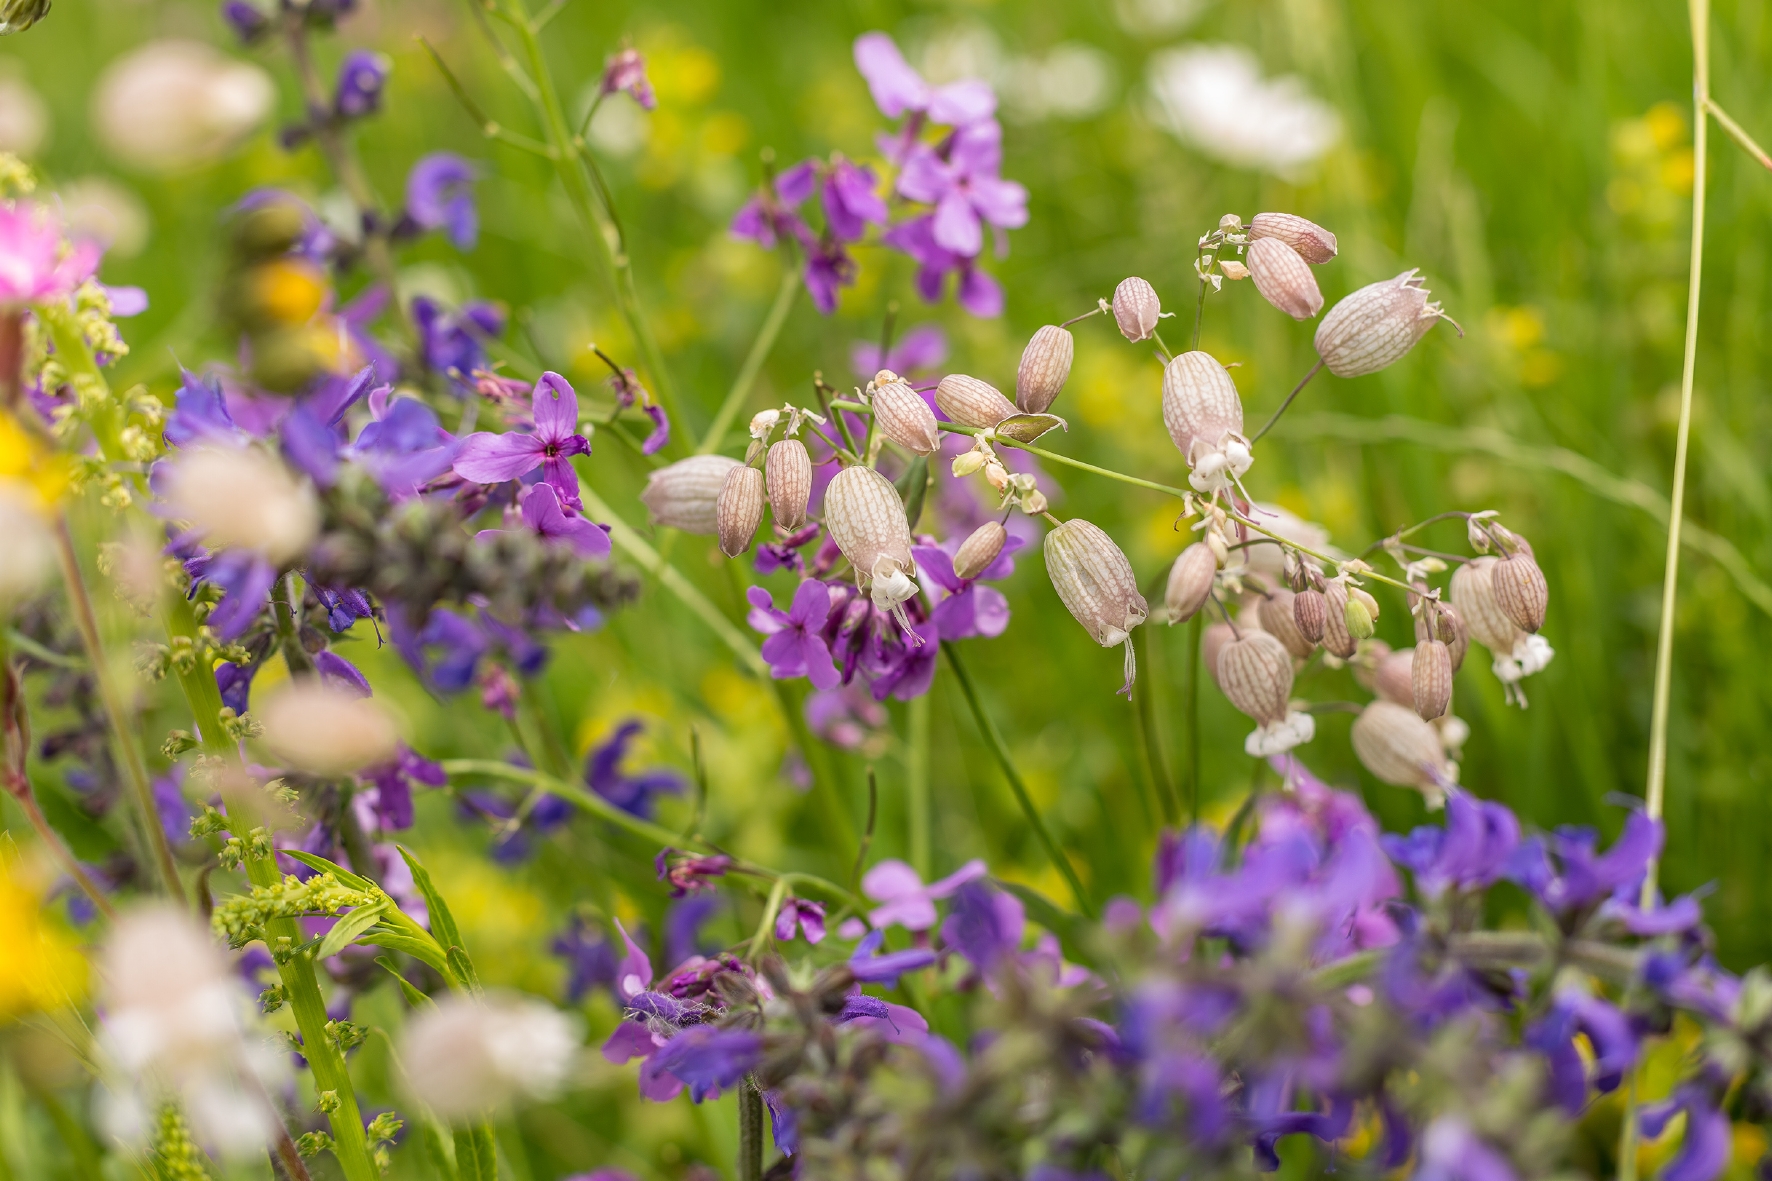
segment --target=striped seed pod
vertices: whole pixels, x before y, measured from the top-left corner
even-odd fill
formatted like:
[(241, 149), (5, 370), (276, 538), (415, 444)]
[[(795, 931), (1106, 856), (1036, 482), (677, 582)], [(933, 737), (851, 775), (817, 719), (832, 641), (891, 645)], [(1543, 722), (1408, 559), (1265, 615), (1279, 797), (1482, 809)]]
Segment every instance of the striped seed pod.
[(1247, 265), (1256, 288), (1271, 305), (1299, 321), (1307, 320), (1322, 310), (1323, 297), (1310, 267), (1290, 246), (1278, 239), (1269, 237), (1251, 241), (1247, 253)]
[(1322, 594), (1324, 605), (1324, 619), (1322, 644), (1329, 653), (1344, 660), (1352, 657), (1358, 649), (1358, 638), (1352, 634), (1347, 621), (1349, 599), (1346, 586), (1338, 582), (1331, 581), (1327, 583)]
[(1496, 601), (1501, 610), (1516, 626), (1529, 633), (1537, 633), (1543, 625), (1548, 601), (1548, 585), (1542, 571), (1532, 556), (1523, 549), (1498, 561), (1492, 571), (1492, 586)]
[(1242, 475), (1253, 461), (1243, 433), (1243, 411), (1240, 398), (1227, 370), (1217, 360), (1201, 350), (1177, 355), (1165, 368), (1163, 380), (1163, 411), (1165, 426), (1191, 468), (1190, 482), (1197, 491), (1208, 492), (1222, 488), (1230, 479)]
[(1490, 649), (1497, 656), (1510, 655), (1524, 634), (1499, 606), (1493, 584), (1493, 570), (1499, 560), (1491, 556), (1481, 556), (1458, 567), (1450, 581), (1450, 592), (1453, 605), (1468, 629), (1470, 636)]
[(1461, 668), (1470, 643), (1470, 635), (1467, 625), (1454, 607), (1442, 603), (1437, 612), (1437, 637), (1448, 646), (1452, 672), (1457, 673)]
[(972, 580), (981, 576), (999, 556), (1007, 540), (1007, 530), (1002, 523), (992, 520), (981, 525), (969, 535), (959, 548), (954, 559), (955, 576), (963, 580)]
[(1413, 692), (1412, 672), (1415, 650), (1411, 648), (1386, 653), (1376, 659), (1370, 677), (1370, 687), (1379, 697), (1413, 708)]
[(1200, 611), (1210, 596), (1218, 567), (1217, 557), (1205, 542), (1195, 542), (1184, 549), (1172, 565), (1165, 592), (1165, 604), (1169, 624), (1189, 620)]
[(1273, 239), (1282, 242), (1293, 249), (1306, 263), (1320, 265), (1335, 259), (1338, 251), (1337, 239), (1333, 233), (1304, 218), (1285, 213), (1260, 213), (1253, 218), (1249, 227), (1250, 240)]
[(1218, 660), (1225, 646), (1232, 641), (1236, 633), (1230, 624), (1221, 621), (1210, 625), (1204, 629), (1201, 642), (1201, 658), (1204, 667), (1214, 683), (1222, 688), (1218, 671)]
[(1314, 644), (1323, 643), (1325, 635), (1327, 612), (1326, 600), (1322, 592), (1312, 589), (1307, 589), (1296, 593), (1293, 600), (1294, 616), (1300, 635)]
[[(824, 496), (825, 523), (834, 542), (854, 568), (858, 581), (875, 583), (876, 603), (881, 599), (882, 583), (892, 583), (887, 597), (906, 589), (897, 583), (916, 570), (911, 555), (911, 534), (903, 502), (892, 482), (872, 468), (854, 465), (843, 468), (832, 480)], [(889, 607), (915, 593), (913, 588), (892, 601)]]
[(695, 534), (714, 534), (717, 530), (716, 510), (718, 499), (730, 470), (743, 465), (732, 457), (717, 455), (697, 455), (677, 462), (652, 472), (640, 496), (654, 524)]
[(882, 370), (876, 377), (872, 397), (875, 420), (885, 437), (919, 455), (930, 455), (940, 444), (936, 417), (921, 395), (889, 371)]
[(1222, 648), (1217, 657), (1218, 682), (1223, 692), (1239, 710), (1263, 725), (1285, 720), (1293, 681), (1293, 667), (1290, 655), (1279, 639), (1264, 631), (1245, 630)]
[(1147, 603), (1138, 590), (1135, 576), (1125, 555), (1105, 532), (1086, 520), (1071, 519), (1048, 532), (1043, 546), (1050, 581), (1069, 611), (1101, 646), (1125, 645), (1125, 682), (1119, 692), (1129, 694), (1136, 677), (1136, 658), (1130, 631), (1147, 618)]
[(1413, 652), (1411, 669), (1412, 704), (1417, 714), (1425, 720), (1431, 721), (1445, 714), (1450, 705), (1453, 673), (1448, 645), (1438, 640), (1428, 640), (1417, 645)]
[(1315, 347), (1329, 371), (1345, 379), (1380, 371), (1404, 356), (1444, 315), (1440, 304), (1428, 302), (1430, 293), (1415, 268), (1395, 277), (1359, 289), (1340, 300), (1323, 319), (1315, 336)]
[(1057, 397), (1069, 375), (1074, 353), (1074, 340), (1070, 332), (1062, 327), (1047, 325), (1038, 329), (1023, 352), (1018, 369), (1016, 384), (1016, 405), (1024, 413), (1036, 414), (1045, 413)]
[(1351, 733), (1352, 744), (1359, 760), (1374, 776), (1387, 784), (1419, 788), (1433, 801), (1441, 796), (1439, 780), (1450, 778), (1450, 770), (1437, 731), (1411, 708), (1386, 700), (1375, 700), (1367, 705), (1353, 725)]
[(1151, 339), (1159, 321), (1161, 311), (1160, 300), (1151, 284), (1139, 277), (1127, 277), (1116, 287), (1112, 303), (1113, 315), (1123, 336), (1131, 343)]
[(765, 473), (768, 498), (777, 528), (791, 532), (800, 528), (806, 522), (813, 475), (809, 452), (798, 438), (787, 438), (773, 443), (767, 452)]
[(959, 374), (951, 374), (941, 379), (936, 392), (937, 405), (948, 418), (964, 425), (980, 428), (992, 427), (1018, 412), (1017, 407), (992, 385), (977, 378)]
[(747, 465), (733, 468), (728, 474), (716, 503), (716, 519), (719, 547), (729, 557), (735, 557), (747, 550), (761, 521), (765, 500), (765, 475), (761, 470)]
[(1295, 605), (1296, 594), (1288, 589), (1281, 588), (1275, 590), (1261, 600), (1258, 614), (1263, 630), (1271, 634), (1282, 643), (1290, 655), (1299, 659), (1307, 658), (1315, 648), (1315, 642), (1306, 637), (1297, 623)]

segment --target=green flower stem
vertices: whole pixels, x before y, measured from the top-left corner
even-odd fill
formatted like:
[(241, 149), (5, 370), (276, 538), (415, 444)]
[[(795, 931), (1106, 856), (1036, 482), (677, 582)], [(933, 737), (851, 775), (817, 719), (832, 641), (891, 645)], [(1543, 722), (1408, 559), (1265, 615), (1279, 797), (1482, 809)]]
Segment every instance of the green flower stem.
[(773, 927), (787, 894), (788, 884), (786, 878), (777, 878), (769, 892), (757, 927), (746, 948), (745, 959), (754, 964), (759, 953), (773, 941)]
[(1199, 681), (1201, 662), (1202, 620), (1203, 612), (1197, 612), (1189, 624), (1187, 635), (1186, 673), (1183, 682), (1183, 727), (1188, 754), (1183, 765), (1185, 789), (1190, 808), (1190, 823), (1198, 825), (1200, 816), (1200, 754)]
[(1020, 807), (1052, 863), (1064, 878), (1080, 911), (1087, 917), (1094, 918), (1093, 909), (1074, 869), (1055, 842), (1032, 800), (999, 730), (985, 710), (955, 645), (943, 640), (941, 646), (977, 724), (1005, 775)]
[(923, 880), (930, 880), (932, 875), (931, 723), (931, 707), (929, 693), (911, 699), (908, 705), (907, 811), (909, 824), (908, 845), (911, 863)]
[(756, 338), (738, 373), (730, 390), (719, 408), (696, 450), (696, 454), (709, 454), (719, 448), (725, 435), (740, 412), (790, 312), (801, 285), (799, 274), (791, 265), (784, 265), (783, 275), (774, 301)]
[(1179, 820), (1179, 807), (1175, 790), (1163, 752), (1156, 720), (1156, 686), (1161, 683), (1161, 664), (1158, 657), (1159, 643), (1156, 627), (1146, 627), (1147, 642), (1145, 646), (1146, 678), (1143, 686), (1134, 690), (1134, 717), (1149, 768), (1152, 788), (1165, 824), (1173, 827)]
[(752, 1079), (747, 1078), (741, 1085), (739, 1095), (739, 1147), (738, 1174), (740, 1181), (758, 1181), (762, 1178), (764, 1106), (760, 1092)]
[(596, 178), (582, 140), (573, 134), (541, 46), (535, 23), (530, 19), (522, 0), (500, 0), (504, 14), (518, 37), (536, 92), (532, 98), (544, 125), (561, 183), (600, 264), (608, 270), (621, 313), (638, 347), (660, 402), (674, 423), (684, 423), (681, 408), (656, 339), (641, 309), (625, 241), (612, 216), (614, 207), (602, 208), (592, 183)]

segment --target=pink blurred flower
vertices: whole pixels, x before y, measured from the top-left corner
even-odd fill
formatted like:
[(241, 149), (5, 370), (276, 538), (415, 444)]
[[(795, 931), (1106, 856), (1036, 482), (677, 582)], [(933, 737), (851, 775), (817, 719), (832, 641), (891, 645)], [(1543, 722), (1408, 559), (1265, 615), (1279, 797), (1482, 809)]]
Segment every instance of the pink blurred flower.
[(0, 303), (12, 304), (49, 302), (67, 298), (79, 285), (94, 274), (102, 253), (102, 247), (93, 241), (66, 242), (60, 225), (47, 208), (30, 202), (20, 202), (10, 209), (0, 207)]

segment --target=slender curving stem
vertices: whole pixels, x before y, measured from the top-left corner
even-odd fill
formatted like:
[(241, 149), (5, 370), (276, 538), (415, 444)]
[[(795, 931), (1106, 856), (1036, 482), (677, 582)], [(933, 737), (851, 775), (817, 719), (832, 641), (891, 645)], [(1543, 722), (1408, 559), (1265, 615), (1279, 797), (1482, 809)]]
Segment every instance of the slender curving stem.
[(100, 913), (109, 921), (114, 921), (117, 916), (113, 905), (85, 870), (59, 835), (48, 822), (36, 801), (34, 792), (28, 781), (15, 787), (10, 785), (8, 792), (24, 811), (39, 839), (49, 850), (59, 865)]
[(720, 406), (696, 450), (696, 454), (708, 454), (718, 449), (726, 433), (741, 410), (786, 320), (801, 286), (800, 276), (792, 265), (785, 267), (775, 299), (731, 388)]
[(1291, 405), (1303, 389), (1324, 367), (1324, 362), (1320, 357), (1295, 387), (1262, 428), (1250, 440), (1251, 445), (1267, 434)]

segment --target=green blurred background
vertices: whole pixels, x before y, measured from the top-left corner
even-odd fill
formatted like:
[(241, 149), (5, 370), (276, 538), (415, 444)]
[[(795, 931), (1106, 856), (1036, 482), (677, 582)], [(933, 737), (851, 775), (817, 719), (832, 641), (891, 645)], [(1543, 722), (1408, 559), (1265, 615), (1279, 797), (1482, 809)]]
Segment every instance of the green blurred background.
[[(647, 54), (660, 108), (599, 119), (592, 136), (629, 229), (641, 287), (697, 435), (729, 385), (775, 291), (778, 260), (725, 232), (771, 148), (780, 162), (837, 149), (865, 159), (881, 124), (848, 53), (857, 33), (885, 28), (934, 76), (984, 71), (1005, 95), (1005, 174), (1031, 189), (1031, 218), (993, 269), (1009, 292), (1006, 316), (989, 322), (916, 301), (903, 257), (863, 250), (861, 280), (828, 320), (799, 301), (750, 406), (808, 399), (815, 368), (848, 385), (852, 344), (879, 336), (888, 301), (902, 300), (898, 331), (933, 322), (948, 334), (951, 369), (1008, 384), (1032, 329), (1086, 310), (1128, 273), (1149, 278), (1182, 321), (1193, 313), (1192, 243), (1226, 212), (1296, 211), (1339, 233), (1341, 258), (1318, 272), (1328, 298), (1418, 265), (1465, 335), (1442, 325), (1404, 361), (1374, 378), (1317, 381), (1257, 457), (1250, 490), (1325, 525), (1348, 550), (1445, 508), (1494, 508), (1531, 539), (1550, 580), (1553, 665), (1526, 683), (1531, 709), (1509, 708), (1480, 654), (1459, 675), (1455, 710), (1472, 725), (1462, 780), (1538, 824), (1619, 825), (1612, 793), (1642, 794), (1655, 631), (1681, 347), (1691, 180), (1690, 53), (1684, 4), (1643, 0), (1168, 0), (882, 3), (728, 0), (605, 3), (571, 0), (545, 31), (552, 64), (576, 110), (624, 38)], [(0, 43), (0, 134), (124, 231), (103, 276), (149, 289), (152, 310), (124, 327), (134, 349), (118, 376), (170, 393), (175, 366), (229, 356), (211, 327), (223, 210), (254, 186), (284, 185), (324, 205), (332, 185), (315, 150), (282, 151), (274, 129), (300, 112), (287, 64), (275, 49), (238, 51), (212, 4), (190, 0), (60, 0), (42, 26)], [(1716, 882), (1709, 910), (1723, 960), (1737, 968), (1772, 957), (1767, 646), (1772, 495), (1763, 458), (1772, 428), (1764, 402), (1772, 176), (1716, 139), (1689, 516), (1728, 543), (1687, 552), (1677, 621), (1665, 882), (1678, 892)], [(427, 36), (500, 123), (536, 130), (464, 3), (373, 0), (319, 45), (325, 77), (346, 48), (374, 47), (395, 63), (384, 112), (356, 133), (374, 183), (393, 204), (416, 157), (446, 147), (483, 162), (480, 245), (464, 256), (433, 238), (401, 254), (407, 288), (506, 303), (513, 351), (593, 387), (592, 340), (630, 364), (635, 353), (547, 164), (481, 138), (413, 37)], [(654, 722), (639, 761), (688, 767), (692, 726), (709, 753), (709, 836), (749, 858), (847, 877), (854, 850), (828, 847), (815, 810), (783, 771), (788, 741), (772, 690), (748, 677), (680, 604), (651, 586), (641, 604), (558, 648), (539, 699), (575, 755), (632, 715)], [(1096, 900), (1144, 891), (1155, 834), (1148, 769), (1119, 686), (1120, 654), (1096, 648), (1067, 616), (1030, 551), (1007, 587), (1015, 617), (1003, 638), (966, 643), (967, 658), (1045, 813)], [(658, 922), (664, 891), (650, 884), (650, 850), (580, 821), (515, 869), (476, 857), (490, 839), (438, 795), (422, 801), (418, 847), (441, 865), (490, 976), (556, 995), (562, 971), (546, 944), (574, 906)], [(94, 133), (94, 82), (120, 54), (158, 37), (194, 38), (262, 66), (276, 83), (278, 115), (223, 159), (165, 174), (134, 168)], [(1216, 162), (1162, 129), (1148, 86), (1157, 53), (1194, 42), (1239, 44), (1334, 107), (1343, 128), (1336, 146), (1292, 182)], [(1063, 897), (944, 668), (932, 705), (936, 873), (976, 855), (1057, 900)], [(1160, 425), (1158, 364), (1099, 319), (1082, 322), (1058, 450), (1167, 483), (1186, 474)], [(1201, 346), (1232, 363), (1253, 425), (1263, 420), (1312, 361), (1310, 330), (1276, 315), (1245, 284), (1209, 302)], [(1151, 586), (1184, 543), (1171, 499), (1053, 468), (1059, 510), (1107, 527)], [(550, 1161), (680, 1169), (662, 1144), (695, 1139), (694, 1121), (726, 1117), (675, 1106), (650, 1113), (645, 1132), (537, 1112)], [(502, 723), (472, 699), (437, 704), (368, 636), (352, 650), (407, 711), (424, 753), (485, 755), (509, 745)], [(1713, 92), (1744, 125), (1772, 133), (1766, 3), (1742, 0), (1717, 6)], [(894, 702), (861, 749), (835, 757), (842, 790), (859, 827), (870, 763), (881, 783), (875, 856), (906, 854), (904, 707)], [(1247, 722), (1208, 686), (1203, 694), (1203, 810), (1221, 818), (1248, 792)], [(1351, 758), (1345, 715), (1327, 715), (1303, 759), (1328, 780), (1357, 787), (1390, 828), (1426, 815), (1413, 793), (1375, 783)], [(1141, 645), (1170, 776), (1182, 756), (1179, 693), (1186, 629), (1160, 629)], [(580, 471), (632, 521), (646, 468), (608, 439)], [(739, 599), (708, 538), (678, 538), (671, 559), (735, 615)], [(1346, 672), (1304, 683), (1313, 699), (1365, 699)], [(1382, 595), (1381, 637), (1409, 643), (1402, 603)], [(1427, 543), (1463, 549), (1456, 523)], [(689, 805), (666, 803), (664, 821), (681, 825)], [(587, 1136), (629, 1145), (608, 1158)]]

